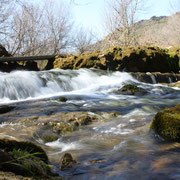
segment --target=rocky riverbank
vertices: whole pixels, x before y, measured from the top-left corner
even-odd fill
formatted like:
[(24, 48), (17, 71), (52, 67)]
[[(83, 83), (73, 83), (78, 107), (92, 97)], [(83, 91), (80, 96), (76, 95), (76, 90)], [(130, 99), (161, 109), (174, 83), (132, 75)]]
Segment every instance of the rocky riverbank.
[(57, 58), (54, 63), (54, 68), (69, 69), (91, 68), (95, 68), (105, 70), (119, 71), (132, 72), (154, 72), (169, 73), (173, 72), (174, 73), (179, 73), (179, 59), (177, 55), (175, 54), (169, 54), (167, 50), (156, 47), (123, 47), (125, 48), (118, 47), (114, 47), (106, 51), (102, 52), (99, 51), (87, 54), (75, 56), (71, 56), (66, 58)]

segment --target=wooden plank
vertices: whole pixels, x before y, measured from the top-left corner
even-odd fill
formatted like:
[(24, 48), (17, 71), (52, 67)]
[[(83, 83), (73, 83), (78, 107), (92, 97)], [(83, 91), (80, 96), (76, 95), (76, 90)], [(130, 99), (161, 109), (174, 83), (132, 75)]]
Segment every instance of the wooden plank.
[(53, 55), (48, 55), (46, 56), (31, 56), (17, 57), (0, 57), (0, 62), (10, 62), (25, 61), (40, 60), (53, 60), (51, 61), (55, 60), (55, 56)]

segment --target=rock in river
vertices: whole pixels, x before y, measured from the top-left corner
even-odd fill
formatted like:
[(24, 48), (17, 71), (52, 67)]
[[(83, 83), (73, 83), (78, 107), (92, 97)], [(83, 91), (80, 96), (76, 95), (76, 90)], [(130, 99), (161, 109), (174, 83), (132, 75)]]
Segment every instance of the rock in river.
[(142, 88), (138, 87), (135, 85), (129, 84), (124, 85), (121, 89), (120, 89), (113, 92), (117, 94), (132, 95), (145, 95), (147, 93), (146, 90), (145, 90)]
[(0, 171), (9, 171), (14, 173), (17, 174), (25, 176), (35, 176), (44, 177), (50, 175), (51, 175), (51, 170), (49, 165), (48, 164), (48, 158), (44, 150), (40, 147), (30, 142), (21, 142), (13, 140), (4, 139), (0, 139)]
[(180, 142), (180, 105), (177, 106), (172, 108), (165, 109), (164, 111), (160, 112), (158, 112), (154, 118), (150, 128), (153, 130), (162, 137), (167, 140), (171, 141)]
[(65, 153), (61, 160), (60, 165), (61, 170), (65, 170), (66, 169), (72, 168), (73, 165), (78, 163), (73, 159), (73, 158), (71, 154), (67, 153)]

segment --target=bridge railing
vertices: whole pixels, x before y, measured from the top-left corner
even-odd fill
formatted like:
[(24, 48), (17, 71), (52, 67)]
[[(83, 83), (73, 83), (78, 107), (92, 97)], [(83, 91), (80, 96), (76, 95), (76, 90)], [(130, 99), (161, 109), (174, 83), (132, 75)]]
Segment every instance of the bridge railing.
[(30, 56), (16, 57), (0, 57), (0, 62), (11, 62), (26, 61), (30, 61), (37, 60), (35, 61), (40, 60), (48, 60), (52, 61), (50, 60), (54, 61), (55, 60), (55, 56), (53, 55), (48, 55), (44, 56)]

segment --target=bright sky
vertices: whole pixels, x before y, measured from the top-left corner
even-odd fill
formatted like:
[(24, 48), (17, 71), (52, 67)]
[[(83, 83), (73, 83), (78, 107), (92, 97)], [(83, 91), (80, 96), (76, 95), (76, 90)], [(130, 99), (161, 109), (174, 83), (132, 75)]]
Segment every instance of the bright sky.
[[(103, 21), (103, 17), (105, 6), (105, 1), (107, 0), (76, 0), (74, 1), (78, 4), (73, 6), (73, 15), (76, 22), (78, 24), (97, 32), (99, 34), (101, 34), (103, 31), (103, 27), (102, 23)], [(178, 0), (146, 0), (143, 2), (147, 3), (146, 7), (146, 12), (141, 16), (140, 20), (143, 19), (148, 19), (153, 16), (165, 16), (170, 15), (170, 4)]]
[[(77, 26), (81, 26), (94, 32), (100, 37), (104, 36), (103, 35), (104, 30), (105, 26), (103, 26), (104, 16), (105, 2), (107, 1), (111, 2), (111, 0), (74, 0), (76, 4), (71, 3), (73, 0), (65, 0), (63, 1), (66, 2), (70, 2), (72, 6), (72, 11), (73, 18), (77, 25)], [(152, 18), (150, 17), (155, 16), (167, 16), (171, 14), (171, 9), (170, 4), (172, 4), (180, 0), (144, 0), (145, 6), (145, 11), (139, 18), (139, 20)], [(31, 1), (40, 2), (43, 0), (32, 0)], [(60, 2), (64, 0), (52, 0), (51, 1), (53, 1)], [(50, 0), (46, 0), (49, 1), (50, 1)]]

